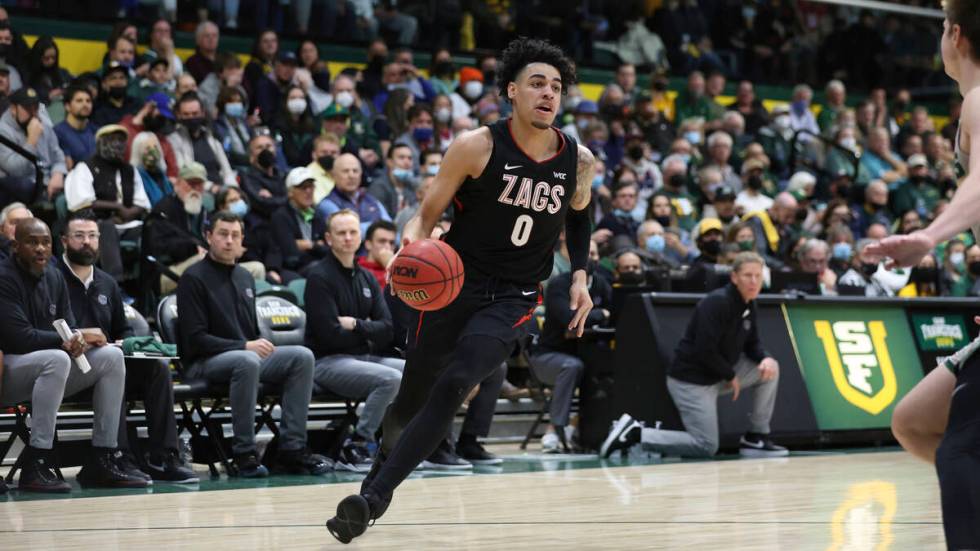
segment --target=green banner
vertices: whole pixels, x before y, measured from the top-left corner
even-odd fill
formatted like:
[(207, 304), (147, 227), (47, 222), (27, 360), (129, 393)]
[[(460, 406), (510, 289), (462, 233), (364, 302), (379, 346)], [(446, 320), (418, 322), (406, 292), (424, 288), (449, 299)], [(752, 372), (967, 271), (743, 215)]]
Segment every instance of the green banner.
[(969, 337), (963, 317), (958, 315), (922, 314), (910, 315), (919, 347), (924, 351), (955, 351), (969, 343)]
[(802, 371), (820, 430), (833, 430), (889, 428), (894, 405), (923, 377), (919, 359), (904, 311), (897, 307), (856, 306), (786, 305), (787, 318)]

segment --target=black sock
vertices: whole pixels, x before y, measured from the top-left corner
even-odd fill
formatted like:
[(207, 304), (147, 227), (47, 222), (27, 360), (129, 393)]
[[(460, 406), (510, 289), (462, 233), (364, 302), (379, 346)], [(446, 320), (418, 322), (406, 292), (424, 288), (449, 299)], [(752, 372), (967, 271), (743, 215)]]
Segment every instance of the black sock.
[(751, 432), (745, 432), (745, 439), (749, 441), (756, 442), (765, 440), (769, 436), (761, 433)]
[(457, 442), (457, 446), (468, 444), (477, 444), (477, 436), (475, 435), (463, 433), (459, 437)]

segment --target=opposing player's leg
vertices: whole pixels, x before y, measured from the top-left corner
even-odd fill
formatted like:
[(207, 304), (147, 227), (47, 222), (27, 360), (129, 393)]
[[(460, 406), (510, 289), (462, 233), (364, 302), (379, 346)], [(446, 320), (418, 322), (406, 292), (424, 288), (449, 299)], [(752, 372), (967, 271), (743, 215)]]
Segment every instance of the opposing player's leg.
[(949, 416), (951, 396), (955, 385), (956, 377), (950, 367), (956, 369), (971, 357), (980, 344), (979, 338), (959, 351), (944, 364), (936, 367), (905, 396), (896, 407), (893, 413), (891, 428), (893, 433), (903, 448), (918, 458), (931, 463), (935, 462), (935, 454), (946, 428)]
[(956, 380), (950, 403), (948, 426), (935, 454), (935, 463), (940, 483), (943, 520), (948, 549), (980, 549), (980, 477), (976, 474), (980, 472), (980, 358), (973, 356), (961, 368)]

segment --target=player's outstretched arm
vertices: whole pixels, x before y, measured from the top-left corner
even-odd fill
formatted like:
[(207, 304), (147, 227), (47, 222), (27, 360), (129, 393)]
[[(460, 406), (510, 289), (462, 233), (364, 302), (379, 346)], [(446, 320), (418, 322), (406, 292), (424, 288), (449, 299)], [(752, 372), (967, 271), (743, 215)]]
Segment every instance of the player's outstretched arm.
[(588, 289), (586, 267), (588, 260), (590, 246), (591, 226), (587, 210), (591, 200), (591, 185), (595, 171), (595, 159), (590, 150), (579, 144), (578, 153), (576, 187), (566, 219), (566, 242), (571, 263), (572, 279), (570, 290), (570, 307), (574, 314), (568, 328), (581, 338), (589, 312), (594, 307)]
[(927, 228), (905, 235), (888, 237), (868, 250), (873, 254), (891, 258), (890, 266), (913, 266), (940, 243), (947, 241), (966, 229), (980, 223), (980, 87), (968, 93), (964, 100), (960, 120), (961, 140), (969, 139), (970, 167), (965, 167), (967, 175), (961, 183), (947, 208)]
[(460, 135), (451, 144), (431, 185), (416, 214), (406, 225), (403, 232), (402, 246), (414, 241), (428, 238), (440, 218), (467, 177), (479, 177), (484, 170), (492, 152), (493, 144), (492, 137), (488, 128), (484, 127)]

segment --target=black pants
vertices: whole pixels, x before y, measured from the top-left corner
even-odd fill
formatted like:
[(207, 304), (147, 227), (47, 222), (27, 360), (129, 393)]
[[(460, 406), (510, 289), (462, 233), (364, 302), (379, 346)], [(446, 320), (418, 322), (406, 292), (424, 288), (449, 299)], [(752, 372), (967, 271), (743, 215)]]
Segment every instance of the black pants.
[(506, 364), (502, 363), (484, 379), (478, 383), (481, 387), (470, 403), (459, 434), (477, 437), (488, 437), (495, 411), (496, 403), (505, 379), (507, 371)]
[(451, 304), (442, 310), (420, 314), (414, 331), (410, 329), (406, 366), (397, 397), (388, 411), (383, 424), (383, 438), (387, 459), (365, 491), (386, 499), (420, 462), (432, 453), (449, 431), (454, 415), (471, 389), (486, 378), (506, 360), (516, 344), (526, 333), (525, 323), (530, 319), (539, 297), (536, 286), (472, 278), (466, 280), (460, 296)]
[(141, 233), (141, 228), (131, 228), (120, 232), (111, 219), (105, 219), (98, 222), (100, 234), (99, 242), (100, 252), (100, 267), (117, 281), (121, 280), (125, 272), (125, 268), (120, 245), (121, 240), (138, 240)]
[(940, 484), (944, 528), (948, 549), (980, 549), (980, 355), (975, 354), (965, 361), (958, 375), (951, 403), (948, 425), (936, 454), (936, 466)]
[(173, 409), (174, 402), (172, 381), (170, 371), (166, 361), (150, 359), (126, 359), (126, 394), (122, 402), (118, 438), (119, 449), (130, 450), (125, 413), (127, 404), (130, 399), (141, 399), (145, 406), (149, 437), (149, 451), (158, 453), (167, 450), (177, 450), (177, 438), (176, 421)]

